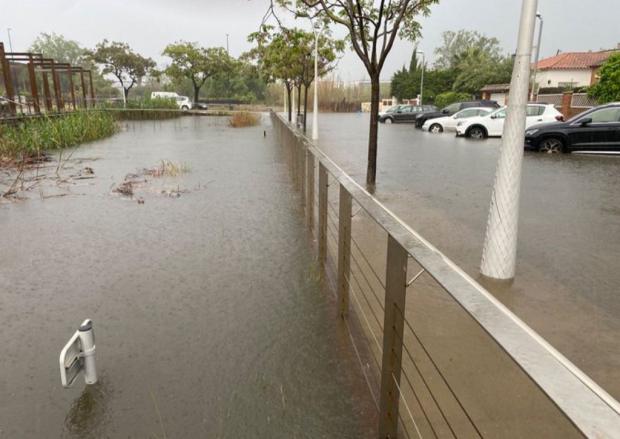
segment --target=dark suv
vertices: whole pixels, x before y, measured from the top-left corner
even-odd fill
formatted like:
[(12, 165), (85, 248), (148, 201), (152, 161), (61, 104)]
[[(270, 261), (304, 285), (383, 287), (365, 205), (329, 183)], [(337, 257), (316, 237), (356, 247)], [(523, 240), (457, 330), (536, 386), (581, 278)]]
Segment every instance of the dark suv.
[(479, 107), (500, 108), (499, 104), (495, 101), (489, 100), (476, 100), (478, 101), (460, 102), (451, 104), (439, 111), (421, 114), (416, 117), (415, 124), (416, 128), (422, 128), (424, 124), (427, 120), (441, 117), (450, 116), (466, 108)]
[(620, 151), (620, 102), (599, 106), (575, 116), (565, 122), (551, 123), (534, 125), (526, 130), (525, 141), (525, 148), (543, 152), (552, 153), (578, 151)]

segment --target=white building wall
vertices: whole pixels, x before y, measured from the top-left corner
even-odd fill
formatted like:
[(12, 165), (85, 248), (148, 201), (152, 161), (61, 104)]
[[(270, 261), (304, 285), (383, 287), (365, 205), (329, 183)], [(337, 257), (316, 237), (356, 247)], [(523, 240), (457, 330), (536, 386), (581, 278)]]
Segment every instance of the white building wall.
[(537, 82), (541, 88), (552, 87), (560, 87), (562, 83), (575, 83), (574, 87), (590, 86), (592, 71), (588, 69), (586, 70), (553, 70), (539, 71), (537, 74)]

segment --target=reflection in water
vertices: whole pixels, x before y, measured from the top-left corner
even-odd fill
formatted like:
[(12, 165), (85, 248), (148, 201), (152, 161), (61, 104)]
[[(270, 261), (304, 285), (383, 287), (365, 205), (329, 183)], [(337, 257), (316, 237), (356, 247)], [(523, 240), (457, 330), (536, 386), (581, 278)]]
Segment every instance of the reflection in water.
[(76, 437), (80, 438), (89, 437), (96, 437), (97, 433), (104, 422), (106, 411), (106, 407), (110, 394), (110, 388), (105, 377), (101, 377), (96, 385), (85, 386), (81, 396), (73, 402), (65, 419), (65, 437)]

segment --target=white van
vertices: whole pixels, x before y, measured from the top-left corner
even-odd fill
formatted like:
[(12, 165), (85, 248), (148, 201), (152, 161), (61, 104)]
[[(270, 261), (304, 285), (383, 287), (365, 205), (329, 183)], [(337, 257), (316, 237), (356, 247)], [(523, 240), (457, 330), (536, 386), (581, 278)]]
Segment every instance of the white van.
[(174, 99), (180, 109), (185, 110), (190, 110), (192, 107), (192, 103), (189, 97), (179, 95), (175, 92), (151, 92), (151, 99), (159, 98), (166, 99)]

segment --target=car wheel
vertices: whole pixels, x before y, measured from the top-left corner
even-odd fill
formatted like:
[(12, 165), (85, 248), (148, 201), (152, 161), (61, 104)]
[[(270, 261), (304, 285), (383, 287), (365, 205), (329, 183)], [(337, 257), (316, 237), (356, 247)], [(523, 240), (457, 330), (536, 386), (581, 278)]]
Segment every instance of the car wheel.
[(435, 133), (435, 134), (443, 132), (443, 128), (440, 124), (434, 123), (436, 124), (431, 125), (429, 130), (431, 133)]
[(478, 140), (486, 138), (487, 136), (486, 130), (482, 127), (478, 126), (474, 126), (467, 131), (466, 137), (470, 137), (470, 138)]
[(184, 105), (181, 109), (184, 111), (188, 111), (189, 109), (189, 107)]
[(564, 143), (560, 138), (551, 137), (542, 140), (539, 144), (538, 151), (543, 153), (547, 153), (551, 154), (564, 152)]
[(386, 118), (384, 122), (387, 124), (392, 124), (393, 122), (392, 118)]

